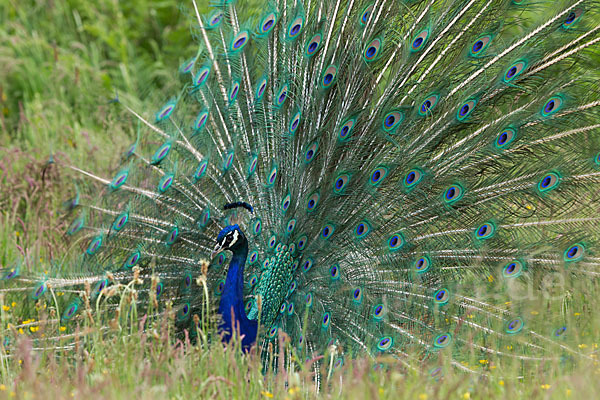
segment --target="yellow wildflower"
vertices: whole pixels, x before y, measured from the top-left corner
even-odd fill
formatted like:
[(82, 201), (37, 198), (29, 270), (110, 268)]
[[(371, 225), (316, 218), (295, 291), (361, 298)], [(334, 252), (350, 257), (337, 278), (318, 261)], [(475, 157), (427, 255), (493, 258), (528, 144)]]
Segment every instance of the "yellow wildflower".
[(500, 380), (499, 383), (500, 386), (504, 386), (504, 381), (502, 380)]
[(28, 328), (31, 330), (29, 331), (33, 332), (37, 332), (39, 330), (39, 326), (32, 326)]
[(544, 384), (540, 386), (542, 389), (547, 390), (552, 386), (549, 384)]
[(0, 391), (4, 391), (6, 390), (6, 386), (4, 384), (0, 384)]
[(9, 311), (10, 309), (10, 307), (6, 305), (4, 305), (2, 306), (4, 311)]
[(483, 365), (488, 364), (489, 362), (488, 360), (482, 359), (478, 361), (480, 362), (479, 363)]
[(465, 392), (462, 397), (467, 400), (470, 399), (470, 394), (469, 392)]
[(12, 306), (14, 308), (17, 304), (17, 303), (13, 301), (11, 304), (11, 308)]
[(577, 346), (581, 349), (583, 349), (587, 348), (587, 344), (580, 344)]
[(66, 331), (66, 327), (64, 326), (62, 326), (58, 329), (62, 332)]
[(419, 400), (427, 400), (427, 396), (428, 398), (427, 394), (423, 394), (425, 393), (419, 395)]
[(261, 394), (265, 396), (265, 397), (272, 398), (273, 398), (273, 394), (267, 391), (261, 391)]
[(19, 328), (18, 332), (21, 334), (24, 334), (24, 332), (22, 328)]

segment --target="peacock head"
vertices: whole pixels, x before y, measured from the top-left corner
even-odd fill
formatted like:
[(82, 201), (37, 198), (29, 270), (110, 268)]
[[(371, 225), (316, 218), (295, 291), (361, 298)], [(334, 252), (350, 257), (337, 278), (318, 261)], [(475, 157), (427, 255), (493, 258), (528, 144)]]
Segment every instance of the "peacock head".
[[(245, 246), (247, 247), (247, 239), (237, 223), (227, 226), (219, 232), (217, 239), (217, 243), (211, 255), (211, 259), (215, 257), (220, 252), (224, 250), (229, 250), (233, 252)], [(245, 209), (252, 213), (253, 213), (253, 207), (249, 204), (245, 202), (235, 202), (224, 205), (223, 209), (226, 210), (241, 208)]]
[(229, 250), (233, 252), (247, 245), (247, 240), (244, 234), (240, 228), (237, 224), (227, 226), (219, 232), (217, 238), (217, 242), (213, 251), (211, 254), (211, 259), (215, 257), (218, 253), (224, 250)]

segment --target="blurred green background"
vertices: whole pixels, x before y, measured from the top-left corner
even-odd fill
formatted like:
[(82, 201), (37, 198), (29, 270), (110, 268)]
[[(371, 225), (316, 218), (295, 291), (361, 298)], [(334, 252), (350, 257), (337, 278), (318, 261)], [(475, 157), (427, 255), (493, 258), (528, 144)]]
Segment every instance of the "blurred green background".
[[(180, 63), (197, 52), (190, 30), (192, 15), (175, 1), (137, 0), (124, 1), (110, 0), (87, 1), (79, 0), (2, 0), (0, 5), (0, 265), (4, 266), (20, 255), (33, 260), (52, 258), (63, 250), (64, 242), (61, 237), (65, 222), (59, 217), (60, 204), (73, 192), (73, 182), (65, 176), (65, 172), (46, 164), (51, 155), (62, 162), (70, 162), (101, 174), (108, 172), (125, 147), (134, 140), (136, 127), (124, 117), (123, 108), (109, 102), (117, 94), (124, 102), (139, 110), (154, 109), (157, 105), (156, 99), (169, 91), (169, 83), (173, 83)], [(199, 3), (201, 13), (207, 12), (209, 2), (203, 1)]]
[(122, 2), (109, 0), (89, 1), (74, 0), (58, 1), (4, 0), (0, 5), (0, 103), (2, 111), (0, 140), (4, 146), (16, 145), (26, 149), (75, 146), (86, 136), (95, 137), (114, 133), (115, 125), (106, 123), (111, 116), (106, 105), (116, 92), (135, 95), (147, 92), (149, 87), (160, 91), (166, 79), (171, 79), (179, 63), (195, 52), (189, 28), (190, 20), (172, 1), (135, 0)]

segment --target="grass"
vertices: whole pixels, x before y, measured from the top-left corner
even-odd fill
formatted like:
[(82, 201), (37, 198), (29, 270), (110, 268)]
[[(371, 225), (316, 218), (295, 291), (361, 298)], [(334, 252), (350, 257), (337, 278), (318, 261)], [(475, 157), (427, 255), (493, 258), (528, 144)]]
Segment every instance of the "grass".
[[(47, 162), (50, 154), (99, 172), (108, 172), (115, 159), (114, 148), (121, 148), (135, 137), (135, 131), (108, 102), (117, 93), (139, 109), (156, 105), (144, 95), (152, 89), (158, 92), (171, 84), (173, 73), (181, 62), (194, 52), (186, 17), (169, 1), (131, 0), (124, 2), (113, 0), (85, 1), (81, 0), (41, 1), (8, 0), (0, 3), (0, 215), (0, 264), (7, 267), (16, 257), (25, 257), (27, 268), (39, 270), (66, 250), (62, 234), (67, 224), (59, 215), (66, 193), (72, 191), (72, 180)], [(136, 329), (105, 336), (99, 334), (98, 322), (87, 321), (92, 332), (76, 349), (65, 352), (33, 352), (30, 335), (18, 334), (13, 353), (1, 355), (0, 398), (180, 398), (311, 398), (316, 396), (310, 364), (297, 362), (297, 370), (262, 376), (259, 358), (255, 355), (243, 356), (234, 346), (225, 348), (220, 343), (206, 343), (202, 346), (175, 339), (165, 323), (139, 333)], [(342, 368), (330, 372), (327, 355), (321, 362), (320, 396), (327, 398), (493, 399), (500, 398), (597, 398), (600, 392), (597, 382), (600, 372), (597, 362), (583, 363), (570, 370), (555, 366), (540, 370), (526, 380), (506, 380), (483, 360), (474, 360), (488, 376), (466, 375), (450, 368), (442, 378), (404, 370), (396, 360), (385, 359), (348, 361)], [(19, 304), (2, 303), (2, 330), (11, 322), (15, 327)], [(596, 319), (588, 330), (598, 335), (600, 324)], [(583, 304), (594, 310), (599, 301), (591, 298)]]

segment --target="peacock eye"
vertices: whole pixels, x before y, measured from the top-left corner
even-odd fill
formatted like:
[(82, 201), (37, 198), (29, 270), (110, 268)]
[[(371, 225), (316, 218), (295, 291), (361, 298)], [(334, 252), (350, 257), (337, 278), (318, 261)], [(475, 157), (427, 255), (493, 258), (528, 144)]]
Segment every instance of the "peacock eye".
[(561, 107), (562, 106), (563, 100), (560, 96), (553, 96), (545, 103), (541, 111), (542, 116), (547, 117), (557, 112)]
[(265, 34), (269, 32), (274, 26), (277, 20), (277, 16), (273, 13), (269, 13), (265, 18), (264, 17), (260, 25), (259, 29), (259, 33), (261, 34)]
[(580, 19), (583, 14), (584, 9), (576, 9), (569, 14), (565, 20), (562, 26), (565, 29), (567, 29), (576, 22)]
[(431, 259), (427, 256), (423, 256), (419, 258), (414, 262), (413, 266), (417, 273), (421, 274), (429, 270), (431, 266)]
[(366, 62), (370, 62), (376, 59), (379, 52), (381, 48), (382, 44), (381, 40), (377, 38), (377, 39), (372, 40), (365, 48), (363, 55), (364, 59)]
[(307, 272), (312, 268), (313, 264), (313, 260), (310, 258), (304, 262), (304, 263), (302, 268), (304, 272)]
[(295, 39), (300, 33), (302, 29), (304, 23), (304, 19), (302, 17), (298, 17), (289, 25), (288, 30), (288, 38), (291, 39)]
[(349, 138), (352, 131), (352, 129), (356, 121), (357, 120), (353, 118), (348, 120), (339, 128), (338, 139), (341, 141), (345, 141)]
[(514, 141), (516, 133), (517, 132), (513, 129), (511, 128), (507, 128), (500, 132), (496, 138), (495, 143), (496, 148), (500, 149), (504, 149), (508, 147), (510, 143)]
[(355, 237), (359, 239), (361, 239), (365, 237), (369, 234), (371, 229), (370, 225), (366, 221), (362, 221), (356, 226), (355, 231)]
[(311, 194), (307, 202), (307, 212), (311, 212), (316, 208), (320, 198), (320, 196), (318, 192), (314, 192), (316, 193)]
[(380, 339), (377, 345), (377, 348), (382, 351), (388, 350), (392, 347), (393, 343), (393, 339), (391, 337), (387, 336)]
[[(210, 73), (211, 72), (210, 67), (206, 66), (205, 66), (201, 68), (200, 68), (196, 74), (194, 76), (193, 81), (194, 85), (199, 87), (204, 85), (207, 81)], [(160, 118), (164, 119), (166, 117), (162, 117), (162, 113)]]
[(423, 177), (423, 172), (419, 169), (416, 168), (409, 171), (408, 172), (405, 176), (403, 181), (404, 185), (407, 189), (411, 189), (421, 181)]
[(337, 67), (334, 65), (330, 65), (323, 71), (320, 84), (323, 89), (327, 89), (331, 87), (334, 82), (337, 75)]
[(350, 179), (350, 175), (348, 174), (340, 174), (336, 179), (334, 183), (334, 193), (339, 194), (343, 193), (344, 190), (348, 183)]
[(464, 193), (463, 187), (457, 184), (454, 184), (447, 188), (445, 192), (444, 193), (443, 198), (446, 203), (451, 204), (461, 199)]
[(404, 114), (399, 111), (391, 111), (384, 116), (382, 124), (382, 127), (385, 132), (392, 134), (404, 119)]
[(298, 111), (291, 120), (289, 127), (289, 132), (290, 134), (294, 134), (296, 131), (299, 125), (301, 116), (301, 112), (299, 111)]
[(437, 348), (443, 348), (448, 346), (451, 342), (452, 338), (450, 334), (449, 333), (445, 333), (436, 337), (434, 341), (434, 346)]
[(448, 303), (450, 297), (449, 293), (447, 289), (443, 288), (438, 290), (434, 293), (434, 302), (439, 305), (444, 305)]
[(412, 40), (411, 45), (411, 51), (414, 52), (420, 51), (424, 46), (428, 38), (429, 34), (429, 31), (430, 30), (426, 29), (422, 31)]
[(550, 172), (543, 177), (538, 184), (538, 190), (543, 193), (543, 192), (547, 192), (555, 188), (559, 185), (560, 181), (560, 177), (557, 173), (551, 172)]
[(316, 33), (307, 43), (305, 49), (305, 54), (308, 58), (309, 57), (313, 56), (319, 48), (322, 39), (322, 35), (320, 33)]
[(525, 61), (519, 60), (511, 65), (506, 71), (503, 78), (504, 82), (509, 82), (513, 80), (522, 73), (525, 68), (526, 68), (527, 64)]
[(335, 227), (331, 224), (327, 224), (323, 226), (321, 233), (321, 237), (325, 239), (329, 239), (332, 235), (335, 229)]
[(387, 174), (387, 168), (383, 167), (378, 167), (371, 173), (371, 177), (370, 182), (373, 186), (376, 186), (380, 184), (383, 180)]
[(234, 52), (242, 51), (240, 50), (246, 45), (248, 40), (249, 40), (249, 35), (248, 31), (242, 31), (236, 35), (231, 42), (230, 49)]
[(255, 95), (255, 98), (257, 101), (261, 99), (263, 95), (267, 85), (267, 79), (264, 77), (260, 79), (256, 86), (257, 87)]
[(208, 23), (207, 28), (209, 29), (213, 29), (217, 27), (221, 22), (223, 18), (223, 12), (219, 10), (216, 10), (208, 19)]
[(585, 253), (585, 249), (583, 245), (578, 243), (571, 246), (565, 250), (564, 255), (564, 260), (568, 262), (577, 261), (581, 260), (583, 257)]
[(361, 14), (359, 22), (362, 26), (365, 26), (373, 10), (374, 6), (374, 4), (371, 4), (365, 8)]
[(432, 94), (422, 101), (418, 111), (419, 115), (424, 116), (432, 115), (431, 114), (432, 110), (434, 109), (439, 99), (439, 95), (435, 94)]
[(524, 266), (522, 262), (518, 260), (514, 260), (505, 265), (502, 272), (504, 277), (507, 278), (515, 278), (521, 275), (524, 269)]
[(305, 153), (305, 162), (308, 163), (313, 160), (318, 149), (318, 143), (316, 142), (314, 142), (310, 145), (309, 145)]
[(462, 121), (468, 118), (473, 111), (477, 102), (476, 100), (472, 99), (471, 99), (462, 104), (457, 113), (457, 120)]
[(520, 332), (523, 328), (525, 324), (522, 318), (516, 318), (511, 320), (506, 324), (505, 332), (509, 334), (515, 334)]
[(556, 337), (560, 337), (566, 332), (567, 328), (566, 326), (562, 326), (554, 331), (554, 336)]
[(470, 50), (470, 55), (474, 57), (476, 57), (483, 53), (490, 43), (492, 39), (492, 36), (488, 35), (486, 35), (479, 38), (474, 42), (473, 43)]
[(495, 235), (496, 227), (494, 224), (490, 222), (486, 222), (475, 229), (475, 237), (480, 240), (492, 238), (491, 237)]
[(400, 249), (403, 245), (404, 243), (404, 239), (401, 233), (395, 233), (388, 239), (388, 243), (389, 249), (393, 251), (396, 250)]

